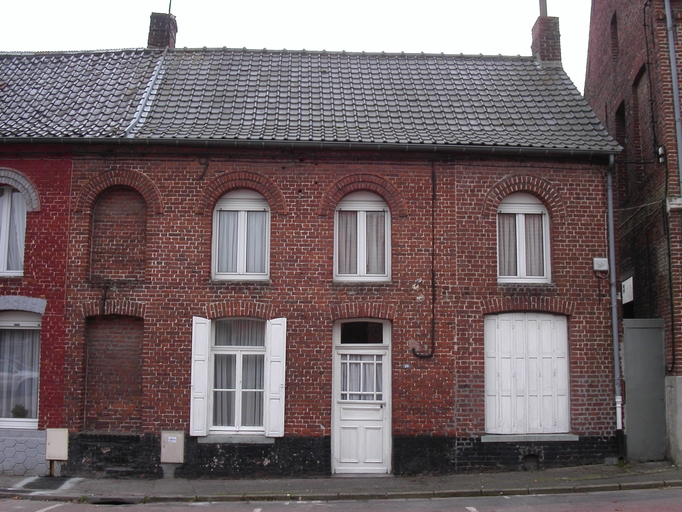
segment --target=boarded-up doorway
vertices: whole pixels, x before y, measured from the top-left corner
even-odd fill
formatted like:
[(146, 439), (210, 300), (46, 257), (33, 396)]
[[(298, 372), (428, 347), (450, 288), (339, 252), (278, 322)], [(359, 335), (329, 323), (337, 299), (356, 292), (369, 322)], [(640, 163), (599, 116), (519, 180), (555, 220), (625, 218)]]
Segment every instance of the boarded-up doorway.
[(625, 416), (625, 426), (628, 460), (647, 461), (664, 460), (666, 456), (667, 441), (665, 399), (665, 358), (664, 321), (660, 319), (623, 319), (624, 339)]

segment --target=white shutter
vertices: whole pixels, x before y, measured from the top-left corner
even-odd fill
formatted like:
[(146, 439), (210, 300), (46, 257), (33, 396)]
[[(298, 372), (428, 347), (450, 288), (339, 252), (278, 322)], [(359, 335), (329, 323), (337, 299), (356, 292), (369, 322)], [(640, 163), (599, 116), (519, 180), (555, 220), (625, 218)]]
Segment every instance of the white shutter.
[(209, 368), (210, 356), (210, 340), (211, 320), (199, 317), (193, 317), (192, 346), (191, 387), (190, 420), (190, 436), (206, 436), (208, 432)]
[(282, 437), (284, 433), (285, 389), (285, 364), (286, 342), (286, 318), (269, 320), (267, 324), (266, 345), (265, 404), (264, 424), (266, 437)]

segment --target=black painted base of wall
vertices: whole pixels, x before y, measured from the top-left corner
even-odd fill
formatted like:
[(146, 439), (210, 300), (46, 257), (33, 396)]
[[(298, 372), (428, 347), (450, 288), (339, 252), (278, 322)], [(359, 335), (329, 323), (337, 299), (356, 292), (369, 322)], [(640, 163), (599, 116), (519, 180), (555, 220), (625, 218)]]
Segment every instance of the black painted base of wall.
[[(603, 463), (606, 459), (620, 456), (617, 436), (581, 437), (578, 441), (482, 443), (479, 437), (463, 438), (420, 436), (397, 436), (393, 442), (393, 473), (397, 475), (444, 474), (537, 469)], [(284, 437), (275, 439), (274, 444), (204, 444), (189, 435), (185, 440), (185, 463), (175, 466), (175, 478), (237, 478), (326, 476), (331, 474), (331, 443), (329, 437), (309, 438)], [(163, 469), (160, 463), (160, 435), (71, 434), (69, 440), (69, 461), (62, 466), (62, 476), (100, 478), (163, 478)]]
[(539, 469), (604, 463), (607, 458), (617, 458), (619, 453), (617, 438), (613, 436), (580, 437), (578, 441), (482, 443), (479, 437), (467, 438), (437, 437), (413, 437), (402, 436), (394, 438), (394, 457), (393, 462), (394, 474), (399, 475), (463, 473)]

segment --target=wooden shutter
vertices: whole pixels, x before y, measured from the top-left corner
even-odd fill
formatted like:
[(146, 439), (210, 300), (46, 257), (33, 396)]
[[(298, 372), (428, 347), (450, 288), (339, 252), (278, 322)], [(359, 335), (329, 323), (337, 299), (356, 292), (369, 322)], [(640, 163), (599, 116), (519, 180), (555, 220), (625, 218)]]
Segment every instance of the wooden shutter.
[(209, 369), (210, 355), (210, 343), (211, 321), (200, 317), (193, 317), (192, 344), (191, 389), (190, 418), (190, 436), (206, 436), (208, 432)]
[(286, 342), (286, 318), (280, 318), (269, 321), (267, 325), (266, 346), (265, 404), (264, 419), (265, 433), (266, 437), (282, 437), (284, 433), (285, 391), (285, 364)]

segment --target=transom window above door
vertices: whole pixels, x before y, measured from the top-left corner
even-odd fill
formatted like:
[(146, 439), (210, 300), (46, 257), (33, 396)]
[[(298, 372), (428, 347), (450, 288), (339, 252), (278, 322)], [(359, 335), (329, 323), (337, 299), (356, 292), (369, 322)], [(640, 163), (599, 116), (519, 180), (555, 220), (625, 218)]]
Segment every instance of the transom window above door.
[(217, 203), (214, 211), (213, 226), (213, 252), (212, 256), (213, 278), (220, 280), (268, 280), (269, 274), (270, 208), (264, 197), (255, 191), (247, 190), (238, 190), (225, 194)]
[(387, 204), (378, 196), (369, 192), (353, 192), (339, 202), (335, 214), (335, 237), (334, 278), (338, 281), (389, 281), (391, 276), (390, 266), (391, 256), (390, 229), (390, 212)]
[(498, 231), (498, 283), (510, 282), (545, 283), (550, 282), (550, 261), (549, 220), (547, 210), (540, 200), (528, 193), (515, 193), (506, 197), (500, 204), (497, 217)]

